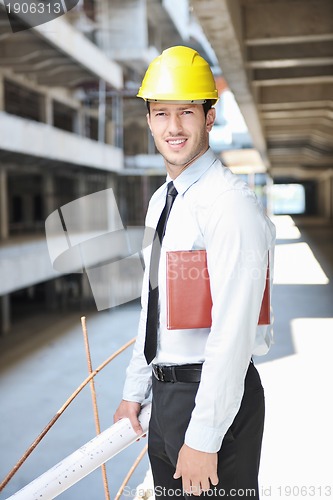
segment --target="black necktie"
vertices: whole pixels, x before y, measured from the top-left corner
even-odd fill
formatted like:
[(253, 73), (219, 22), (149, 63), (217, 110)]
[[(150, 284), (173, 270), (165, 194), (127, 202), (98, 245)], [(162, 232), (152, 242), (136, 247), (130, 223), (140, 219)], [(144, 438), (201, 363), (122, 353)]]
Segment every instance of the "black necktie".
[(165, 205), (161, 214), (156, 228), (156, 232), (152, 247), (149, 274), (149, 291), (146, 330), (144, 353), (148, 365), (153, 360), (156, 354), (157, 346), (158, 312), (158, 301), (159, 297), (158, 284), (158, 272), (162, 241), (164, 236), (167, 222), (173, 203), (178, 193), (171, 180), (167, 186), (167, 193)]

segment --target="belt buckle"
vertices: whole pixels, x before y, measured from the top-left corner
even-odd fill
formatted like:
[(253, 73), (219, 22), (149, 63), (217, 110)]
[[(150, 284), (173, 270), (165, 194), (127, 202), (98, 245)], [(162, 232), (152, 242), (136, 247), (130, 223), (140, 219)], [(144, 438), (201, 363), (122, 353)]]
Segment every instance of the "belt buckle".
[(154, 369), (158, 380), (164, 382), (165, 380), (164, 372), (163, 371), (162, 367), (158, 365), (154, 365)]

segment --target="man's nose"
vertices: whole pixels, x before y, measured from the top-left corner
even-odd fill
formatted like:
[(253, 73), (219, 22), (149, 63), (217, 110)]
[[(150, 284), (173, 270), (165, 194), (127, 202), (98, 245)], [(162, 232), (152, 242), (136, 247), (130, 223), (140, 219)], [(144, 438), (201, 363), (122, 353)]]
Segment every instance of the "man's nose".
[(179, 116), (177, 115), (171, 115), (169, 118), (168, 129), (169, 129), (169, 133), (172, 137), (173, 136), (180, 134), (182, 130), (181, 121)]

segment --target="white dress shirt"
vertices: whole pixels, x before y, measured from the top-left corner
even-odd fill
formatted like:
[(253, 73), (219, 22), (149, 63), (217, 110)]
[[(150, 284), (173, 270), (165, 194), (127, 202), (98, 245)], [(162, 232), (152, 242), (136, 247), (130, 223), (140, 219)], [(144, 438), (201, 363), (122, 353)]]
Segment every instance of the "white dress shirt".
[[(269, 350), (271, 336), (271, 326), (257, 326), (265, 284), (268, 254), (270, 259), (271, 280), (273, 276), (273, 257), (275, 238), (275, 227), (265, 214), (255, 195), (239, 176), (232, 174), (215, 156), (210, 149), (182, 173), (173, 181), (178, 193), (169, 217), (162, 245), (159, 272), (160, 320), (157, 353), (154, 364), (183, 364), (203, 362), (202, 375), (191, 419), (185, 437), (185, 443), (195, 449), (208, 452), (219, 451), (224, 436), (239, 410), (244, 390), (244, 381), (252, 354), (263, 355)], [(206, 249), (213, 305), (212, 312), (212, 327), (207, 329), (168, 330), (166, 326), (166, 251)], [(147, 366), (143, 351), (145, 338), (148, 290), (150, 247), (144, 251), (146, 266), (142, 296), (142, 308), (137, 339), (127, 373), (123, 396), (125, 400), (142, 403), (149, 394), (151, 386), (151, 367)], [(146, 226), (155, 228), (165, 202), (166, 182), (152, 196), (147, 212)]]

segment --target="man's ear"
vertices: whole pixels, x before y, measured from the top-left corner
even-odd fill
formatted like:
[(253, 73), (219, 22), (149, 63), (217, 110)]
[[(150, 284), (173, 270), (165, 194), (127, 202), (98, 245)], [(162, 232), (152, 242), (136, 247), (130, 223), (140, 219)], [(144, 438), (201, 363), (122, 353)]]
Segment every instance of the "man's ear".
[(206, 126), (207, 132), (210, 132), (214, 124), (216, 116), (216, 112), (215, 108), (210, 108), (207, 113), (206, 120)]

